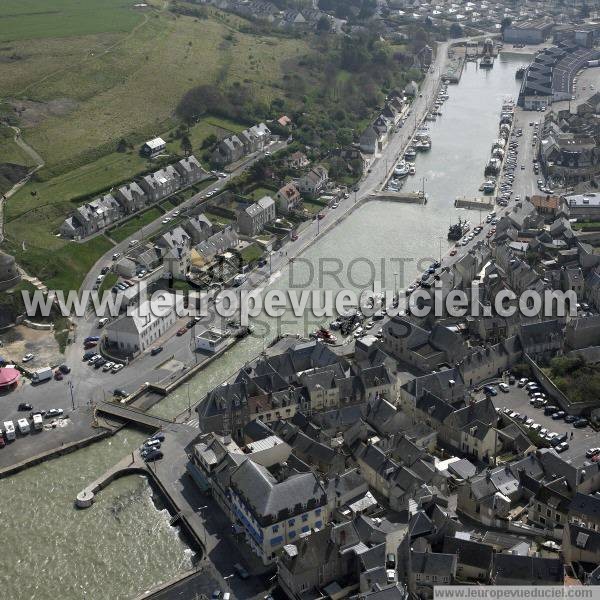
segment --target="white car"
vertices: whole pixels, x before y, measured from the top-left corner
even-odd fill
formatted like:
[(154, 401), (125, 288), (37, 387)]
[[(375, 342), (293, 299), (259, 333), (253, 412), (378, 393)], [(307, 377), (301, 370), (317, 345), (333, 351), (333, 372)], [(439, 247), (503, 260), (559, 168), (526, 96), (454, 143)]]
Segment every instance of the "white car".
[(132, 239), (129, 243), (129, 245), (130, 247), (135, 246), (138, 242), (138, 240), (136, 239)]
[(25, 363), (30, 361), (34, 359), (35, 355), (31, 353), (27, 353), (22, 359), (22, 362)]
[(116, 373), (121, 370), (124, 366), (123, 364), (119, 363), (115, 363), (113, 367), (112, 368), (112, 372), (115, 373)]
[(501, 382), (503, 383), (499, 383), (498, 386), (501, 391), (505, 393), (508, 393), (510, 390), (508, 384)]

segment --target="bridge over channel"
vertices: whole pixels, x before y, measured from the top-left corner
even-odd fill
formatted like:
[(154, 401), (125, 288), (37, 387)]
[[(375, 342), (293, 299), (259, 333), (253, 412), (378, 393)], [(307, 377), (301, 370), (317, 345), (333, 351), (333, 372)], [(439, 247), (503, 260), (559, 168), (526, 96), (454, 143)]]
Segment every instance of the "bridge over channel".
[(165, 428), (173, 425), (173, 421), (156, 416), (150, 415), (135, 408), (108, 402), (100, 402), (96, 407), (96, 411), (112, 418), (134, 424), (146, 429), (151, 429), (156, 430)]

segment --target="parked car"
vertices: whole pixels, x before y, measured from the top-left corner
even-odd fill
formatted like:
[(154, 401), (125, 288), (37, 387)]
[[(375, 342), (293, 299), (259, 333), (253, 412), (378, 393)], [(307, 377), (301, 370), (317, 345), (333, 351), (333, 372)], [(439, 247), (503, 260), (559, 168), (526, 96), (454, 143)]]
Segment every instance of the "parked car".
[(565, 451), (569, 448), (569, 446), (568, 442), (563, 442), (554, 448), (557, 453), (561, 453)]
[(518, 387), (523, 387), (528, 383), (528, 379), (526, 378), (521, 378), (518, 383)]
[(54, 379), (58, 381), (62, 380), (63, 378), (64, 377), (62, 372), (58, 369), (57, 369), (54, 374)]
[(150, 353), (153, 357), (154, 356), (158, 354), (163, 351), (163, 347), (161, 346), (156, 347), (152, 348)]
[(116, 373), (121, 370), (124, 366), (122, 363), (115, 363), (111, 369), (112, 373)]
[(22, 362), (25, 363), (30, 361), (34, 359), (35, 357), (36, 356), (32, 353), (28, 353), (22, 358)]
[(21, 411), (31, 411), (33, 408), (31, 404), (29, 403), (20, 403), (18, 406), (18, 410)]
[(574, 423), (578, 418), (577, 416), (573, 415), (569, 415), (567, 414), (564, 419), (565, 421), (565, 423)]
[(50, 418), (62, 416), (64, 412), (63, 409), (57, 408), (52, 408), (54, 409), (50, 409), (45, 413), (44, 417), (46, 418)]
[(596, 447), (595, 447), (588, 449), (586, 452), (586, 457), (588, 458), (592, 458), (592, 457), (597, 455), (600, 454), (600, 448)]
[(163, 458), (163, 454), (161, 450), (155, 449), (153, 449), (144, 456), (144, 460), (147, 462), (153, 462), (157, 460), (159, 460)]
[(566, 413), (565, 412), (561, 410), (562, 411), (558, 411), (551, 415), (551, 418), (554, 420), (558, 420), (563, 419)]
[(113, 392), (114, 396), (120, 397), (123, 398), (127, 397), (129, 395), (125, 390), (117, 388)]
[(588, 424), (588, 420), (584, 418), (579, 418), (573, 423), (573, 427), (578, 428), (583, 428), (587, 426)]
[(508, 384), (501, 382), (503, 383), (499, 383), (498, 386), (501, 391), (505, 393), (508, 393), (510, 390)]
[(69, 366), (65, 364), (61, 364), (58, 368), (64, 374), (69, 374), (71, 370)]
[(150, 440), (157, 440), (163, 443), (166, 437), (164, 433), (164, 432), (159, 431), (151, 436)]
[(553, 414), (559, 410), (557, 406), (551, 405), (544, 407), (544, 415), (546, 415), (548, 416)]
[(176, 334), (178, 336), (183, 336), (187, 331), (187, 327), (183, 327), (179, 329)]

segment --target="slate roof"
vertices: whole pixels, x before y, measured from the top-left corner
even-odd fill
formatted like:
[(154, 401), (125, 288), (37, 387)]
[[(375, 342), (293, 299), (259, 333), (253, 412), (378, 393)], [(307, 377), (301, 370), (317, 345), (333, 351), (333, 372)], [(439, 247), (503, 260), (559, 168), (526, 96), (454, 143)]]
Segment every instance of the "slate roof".
[(458, 563), (489, 571), (491, 570), (494, 551), (493, 547), (489, 545), (475, 541), (467, 540), (460, 538), (446, 536), (444, 539), (443, 548), (443, 553), (453, 554), (457, 555)]
[(570, 512), (584, 515), (588, 517), (600, 520), (600, 496), (581, 493), (577, 492), (570, 503), (569, 510)]
[(562, 583), (564, 579), (563, 562), (557, 558), (546, 558), (506, 554), (496, 554), (494, 562), (494, 574), (496, 579), (514, 580), (518, 580), (525, 584), (529, 583), (533, 585)]
[(306, 507), (295, 510), (296, 505), (305, 505), (310, 502), (317, 506), (324, 504), (326, 500), (325, 491), (316, 477), (312, 472), (295, 474), (280, 482), (273, 477), (267, 469), (251, 460), (247, 459), (231, 473), (231, 485), (252, 508), (254, 513), (259, 517), (276, 516), (282, 511), (290, 509), (290, 515), (305, 511)]
[(412, 572), (440, 576), (449, 576), (454, 575), (457, 558), (454, 554), (450, 554), (430, 552), (412, 552), (411, 560)]

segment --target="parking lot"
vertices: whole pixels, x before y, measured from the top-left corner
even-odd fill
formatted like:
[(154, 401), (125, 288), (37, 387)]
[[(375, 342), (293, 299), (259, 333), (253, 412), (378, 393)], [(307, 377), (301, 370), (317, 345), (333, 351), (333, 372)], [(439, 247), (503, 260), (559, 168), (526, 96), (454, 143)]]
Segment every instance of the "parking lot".
[(533, 419), (534, 423), (538, 423), (549, 432), (554, 432), (558, 434), (567, 433), (568, 437), (569, 448), (560, 455), (564, 458), (568, 459), (584, 455), (587, 449), (591, 447), (600, 447), (600, 432), (595, 432), (589, 425), (583, 428), (576, 428), (562, 419), (558, 420), (553, 420), (550, 415), (544, 415), (544, 408), (536, 408), (530, 404), (528, 392), (523, 388), (519, 388), (516, 384), (511, 385), (508, 394), (498, 390), (498, 396), (492, 397), (493, 405), (501, 409), (509, 408), (521, 414)]

